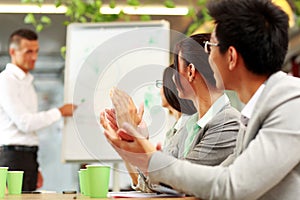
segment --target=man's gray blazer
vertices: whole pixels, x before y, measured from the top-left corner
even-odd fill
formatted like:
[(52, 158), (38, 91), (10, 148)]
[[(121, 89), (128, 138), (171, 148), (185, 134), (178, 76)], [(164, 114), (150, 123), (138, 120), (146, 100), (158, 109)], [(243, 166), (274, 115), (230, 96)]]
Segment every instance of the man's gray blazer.
[(245, 133), (238, 142), (237, 147), (241, 151), (237, 151), (237, 156), (233, 163), (227, 167), (223, 166), (218, 166), (212, 167), (200, 165), (196, 165), (186, 161), (178, 160), (159, 152), (153, 154), (149, 163), (149, 177), (151, 182), (156, 183), (164, 183), (178, 190), (188, 194), (194, 195), (203, 199), (241, 199), (245, 200), (250, 199), (255, 199), (290, 200), (299, 199), (300, 195), (300, 90), (300, 79), (289, 76), (282, 72), (277, 72), (268, 79), (265, 87), (255, 106), (252, 116), (249, 122)]

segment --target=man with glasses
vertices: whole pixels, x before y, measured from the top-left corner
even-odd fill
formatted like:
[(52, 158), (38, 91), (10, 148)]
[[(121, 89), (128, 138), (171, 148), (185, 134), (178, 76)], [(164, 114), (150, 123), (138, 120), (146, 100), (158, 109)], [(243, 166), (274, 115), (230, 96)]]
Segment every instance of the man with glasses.
[[(281, 70), (288, 47), (288, 17), (283, 11), (269, 0), (224, 0), (216, 1), (212, 0), (208, 5), (208, 10), (216, 25), (210, 41), (205, 43), (206, 51), (210, 53), (209, 58), (217, 83), (218, 88), (232, 89), (237, 92), (242, 102), (246, 104), (242, 112), (247, 130), (239, 135), (235, 153), (221, 166), (212, 167), (192, 164), (188, 162), (175, 159), (157, 151), (148, 141), (140, 137), (140, 133), (129, 124), (125, 123), (117, 133), (108, 128), (104, 133), (109, 141), (124, 159), (143, 170), (149, 177), (150, 183), (163, 183), (187, 194), (194, 195), (202, 199), (298, 199), (300, 195), (300, 125), (299, 121), (300, 113), (300, 79), (289, 76)], [(117, 136), (122, 131), (133, 135), (137, 138), (132, 142), (128, 143)]]

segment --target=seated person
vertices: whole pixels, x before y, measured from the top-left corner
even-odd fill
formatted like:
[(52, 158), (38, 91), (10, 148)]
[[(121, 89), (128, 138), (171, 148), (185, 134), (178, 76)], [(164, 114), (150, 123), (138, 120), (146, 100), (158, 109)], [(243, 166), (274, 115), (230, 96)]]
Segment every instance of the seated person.
[[(236, 109), (231, 106), (228, 98), (223, 90), (217, 89), (212, 70), (208, 63), (208, 57), (203, 48), (204, 42), (210, 38), (210, 34), (197, 34), (183, 40), (176, 44), (174, 64), (177, 72), (174, 79), (178, 92), (179, 97), (192, 100), (198, 112), (189, 119), (185, 127), (177, 131), (176, 135), (172, 138), (175, 144), (170, 143), (171, 148), (165, 147), (167, 153), (177, 158), (184, 159), (194, 163), (213, 166), (218, 165), (226, 159), (229, 155), (233, 153), (239, 128), (240, 113)], [(117, 119), (121, 125), (123, 120), (131, 118), (134, 113), (126, 110), (126, 106), (118, 106), (121, 100), (123, 105), (129, 105), (125, 103), (133, 100), (125, 93), (117, 89), (112, 89), (111, 98), (117, 112)], [(145, 187), (137, 185), (143, 190)], [(151, 188), (151, 186), (147, 186), (146, 188)]]

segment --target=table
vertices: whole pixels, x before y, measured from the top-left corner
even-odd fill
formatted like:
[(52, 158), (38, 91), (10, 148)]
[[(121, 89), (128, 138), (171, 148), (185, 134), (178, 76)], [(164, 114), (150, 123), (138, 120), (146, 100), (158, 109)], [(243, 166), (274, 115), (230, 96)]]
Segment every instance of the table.
[[(49, 193), (47, 194), (28, 194), (14, 195), (10, 195), (6, 194), (4, 198), (4, 200), (75, 200), (73, 199), (80, 200), (98, 200), (102, 198), (92, 198), (78, 194), (65, 194), (53, 193)], [(187, 200), (200, 200), (194, 197), (182, 197), (178, 198), (174, 197), (176, 198), (130, 198), (130, 199), (137, 200), (141, 199), (142, 200)], [(124, 199), (128, 200), (129, 198), (116, 198), (119, 199)], [(101, 200), (107, 199), (111, 199), (109, 198), (104, 198)]]

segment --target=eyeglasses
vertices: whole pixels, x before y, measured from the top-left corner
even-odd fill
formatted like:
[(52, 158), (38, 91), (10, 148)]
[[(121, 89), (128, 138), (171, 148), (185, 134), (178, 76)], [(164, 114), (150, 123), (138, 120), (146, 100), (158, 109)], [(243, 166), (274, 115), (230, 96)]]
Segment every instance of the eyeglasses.
[(211, 50), (211, 46), (215, 46), (216, 47), (220, 45), (217, 43), (213, 43), (209, 41), (205, 41), (204, 44), (204, 49), (206, 53), (210, 54)]
[(162, 88), (163, 84), (163, 81), (161, 80), (156, 80), (155, 85), (157, 88)]

